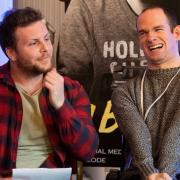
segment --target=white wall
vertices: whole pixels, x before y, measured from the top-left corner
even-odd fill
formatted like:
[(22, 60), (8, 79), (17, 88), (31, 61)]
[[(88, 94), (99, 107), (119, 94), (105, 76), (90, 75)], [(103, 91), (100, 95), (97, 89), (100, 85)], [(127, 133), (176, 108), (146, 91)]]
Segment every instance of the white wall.
[[(2, 19), (3, 15), (5, 11), (12, 8), (13, 2), (12, 1), (14, 0), (0, 0), (0, 22)], [(0, 65), (2, 65), (7, 62), (7, 58), (2, 51), (0, 47)]]

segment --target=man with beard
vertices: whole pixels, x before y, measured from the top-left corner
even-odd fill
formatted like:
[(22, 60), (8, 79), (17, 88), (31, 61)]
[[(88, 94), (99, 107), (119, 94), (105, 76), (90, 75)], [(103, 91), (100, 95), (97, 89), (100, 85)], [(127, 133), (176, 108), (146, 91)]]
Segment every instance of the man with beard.
[[(128, 178), (134, 180), (134, 179), (159, 180), (172, 180), (180, 179), (179, 175), (180, 171), (180, 135), (179, 131), (180, 127), (180, 109), (179, 107), (180, 97), (179, 93), (180, 89), (180, 58), (178, 46), (178, 42), (180, 39), (180, 25), (178, 25), (177, 18), (169, 9), (158, 6), (153, 6), (144, 10), (137, 19), (137, 29), (140, 47), (142, 48), (147, 59), (147, 66), (146, 70), (120, 87), (120, 86), (115, 89), (112, 96), (113, 111), (118, 122), (120, 128), (129, 144), (132, 156), (131, 168), (136, 172), (136, 178), (134, 177)], [(129, 173), (133, 171), (127, 171), (127, 175)]]
[(9, 59), (8, 63), (0, 67), (0, 148), (0, 177), (4, 178), (8, 177), (11, 179), (13, 168), (22, 168), (33, 167), (31, 168), (45, 167), (52, 168), (69, 166), (70, 157), (87, 162), (94, 154), (98, 143), (98, 137), (93, 125), (90, 113), (90, 105), (88, 97), (82, 87), (78, 82), (62, 76), (57, 73), (56, 69), (52, 67), (51, 59), (53, 50), (50, 39), (50, 35), (46, 27), (45, 22), (40, 12), (31, 8), (26, 8), (8, 11), (0, 25), (0, 44), (4, 52)]

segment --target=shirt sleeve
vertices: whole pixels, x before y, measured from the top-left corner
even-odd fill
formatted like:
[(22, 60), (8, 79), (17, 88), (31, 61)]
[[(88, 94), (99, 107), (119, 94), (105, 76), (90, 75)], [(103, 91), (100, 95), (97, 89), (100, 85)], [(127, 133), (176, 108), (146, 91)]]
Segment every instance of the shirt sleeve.
[(128, 88), (129, 87), (125, 86), (123, 87), (119, 87), (115, 89), (113, 93), (112, 98), (113, 111), (116, 119), (122, 132), (129, 144), (133, 158), (134, 165), (138, 168), (143, 178), (153, 173), (158, 172), (158, 171), (154, 166), (154, 164), (152, 154), (152, 145), (150, 133), (137, 107), (136, 102), (132, 99), (132, 95), (128, 89)]
[(90, 159), (95, 153), (96, 149), (98, 145), (99, 141), (98, 135), (94, 127), (90, 112), (90, 103), (86, 93), (85, 92), (81, 85), (76, 81), (76, 83), (71, 87), (71, 91), (69, 97), (66, 96), (65, 102), (58, 112), (58, 117), (59, 130), (62, 142), (67, 147), (66, 149), (79, 160), (86, 161)]
[(163, 138), (163, 139), (160, 152), (160, 156), (159, 160), (160, 164), (159, 167), (161, 172), (165, 172), (172, 176), (173, 178), (176, 174), (180, 173), (180, 133), (180, 110), (178, 107), (175, 115), (173, 119), (171, 120), (170, 125), (165, 134)]
[(65, 15), (60, 36), (59, 54), (57, 56), (57, 66), (58, 70), (60, 73), (70, 77), (79, 81), (84, 87), (87, 91), (88, 93), (88, 83), (86, 82), (90, 82), (92, 78), (93, 71), (92, 66), (92, 62), (94, 51), (94, 42), (92, 17), (88, 8), (84, 1), (80, 0), (72, 0), (69, 6)]

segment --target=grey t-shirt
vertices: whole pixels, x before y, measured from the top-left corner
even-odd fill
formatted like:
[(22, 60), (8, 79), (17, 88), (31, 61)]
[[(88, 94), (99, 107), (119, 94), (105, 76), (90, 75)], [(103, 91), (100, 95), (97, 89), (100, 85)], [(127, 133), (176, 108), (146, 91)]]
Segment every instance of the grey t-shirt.
[(86, 88), (90, 96), (91, 102), (96, 104), (100, 101), (106, 101), (110, 99), (112, 81), (120, 82), (130, 78), (135, 75), (134, 67), (141, 67), (146, 65), (146, 63), (143, 52), (139, 49), (136, 31), (136, 15), (129, 6), (126, 0), (98, 0), (94, 1), (90, 0), (72, 0), (72, 1), (66, 13), (64, 24), (62, 28), (60, 52), (60, 56), (58, 60), (58, 66), (59, 70), (67, 75), (80, 81)]

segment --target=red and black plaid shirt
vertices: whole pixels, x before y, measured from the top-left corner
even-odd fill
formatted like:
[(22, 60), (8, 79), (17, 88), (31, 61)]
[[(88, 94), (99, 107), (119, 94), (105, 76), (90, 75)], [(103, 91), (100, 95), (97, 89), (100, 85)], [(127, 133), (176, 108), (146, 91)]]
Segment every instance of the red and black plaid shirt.
[[(85, 161), (91, 158), (94, 154), (98, 144), (98, 136), (94, 127), (92, 121), (90, 114), (90, 103), (87, 95), (80, 84), (76, 81), (74, 81), (64, 76), (65, 92), (65, 96), (66, 98), (63, 106), (57, 111), (50, 105), (48, 98), (48, 90), (43, 88), (39, 101), (41, 110), (43, 118), (53, 150), (41, 167), (47, 167), (51, 168), (60, 167), (64, 167), (67, 161), (67, 157), (72, 157), (79, 160)], [(19, 135), (21, 126), (23, 112), (21, 98), (10, 75), (10, 67), (9, 63), (8, 63), (0, 67), (0, 177), (6, 177), (12, 175), (12, 169), (16, 167), (16, 159)]]

